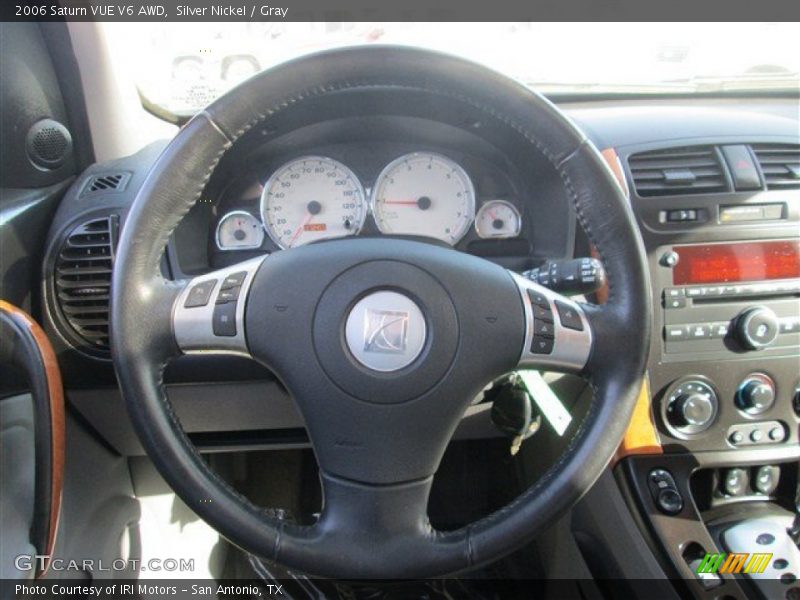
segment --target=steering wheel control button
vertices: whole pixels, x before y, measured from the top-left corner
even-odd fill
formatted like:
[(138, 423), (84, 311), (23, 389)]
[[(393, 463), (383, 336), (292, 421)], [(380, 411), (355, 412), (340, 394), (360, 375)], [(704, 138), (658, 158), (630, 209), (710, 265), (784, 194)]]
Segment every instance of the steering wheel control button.
[(240, 287), (243, 283), (246, 277), (247, 273), (246, 271), (241, 271), (229, 275), (224, 278), (220, 287), (221, 290), (225, 290), (236, 287)]
[(772, 494), (778, 487), (780, 476), (780, 470), (778, 466), (772, 465), (765, 465), (758, 468), (754, 480), (754, 488), (761, 494), (768, 496)]
[(414, 362), (423, 350), (427, 335), (425, 317), (415, 302), (403, 294), (392, 291), (377, 291), (359, 300), (351, 310), (345, 325), (345, 336), (348, 348), (355, 359), (365, 367), (379, 372), (393, 372), (404, 368)]
[(227, 337), (235, 337), (237, 333), (236, 322), (236, 316), (237, 302), (228, 302), (223, 304), (218, 304), (214, 307), (212, 323), (214, 336)]
[(527, 290), (528, 296), (533, 306), (538, 306), (548, 310), (550, 310), (550, 305), (548, 300), (546, 296), (540, 292), (532, 290)]
[(546, 337), (533, 335), (530, 351), (534, 354), (551, 354), (553, 350), (554, 340), (552, 337)]
[(534, 322), (534, 336), (537, 337), (554, 338), (554, 324), (543, 320), (539, 320)]
[(580, 316), (575, 308), (564, 302), (559, 300), (555, 300), (555, 305), (558, 312), (560, 321), (562, 326), (571, 329), (578, 331), (583, 331), (583, 323)]
[(221, 289), (217, 296), (216, 303), (217, 305), (224, 304), (237, 301), (240, 293), (241, 287), (237, 286), (226, 289)]
[(648, 486), (654, 501), (658, 509), (662, 512), (668, 515), (675, 515), (681, 512), (684, 506), (684, 502), (671, 473), (663, 469), (653, 469), (648, 476)]
[(723, 489), (724, 493), (730, 496), (742, 496), (749, 490), (749, 475), (746, 469), (738, 468), (731, 468), (725, 472), (723, 480)]
[(213, 290), (218, 280), (212, 279), (213, 280), (204, 281), (194, 285), (190, 290), (187, 296), (184, 304), (184, 308), (192, 308), (201, 307), (207, 305), (210, 299)]
[(553, 315), (551, 310), (549, 306), (540, 306), (534, 304), (532, 307), (534, 320), (541, 320), (553, 323)]

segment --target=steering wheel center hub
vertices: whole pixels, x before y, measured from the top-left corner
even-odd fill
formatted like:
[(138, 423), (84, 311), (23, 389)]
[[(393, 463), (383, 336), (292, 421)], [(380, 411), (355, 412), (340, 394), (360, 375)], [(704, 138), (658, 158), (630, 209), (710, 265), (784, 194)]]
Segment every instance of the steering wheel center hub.
[(351, 310), (345, 325), (345, 337), (348, 348), (353, 356), (359, 363), (372, 370), (383, 372), (391, 372), (399, 370), (413, 363), (423, 350), (427, 335), (427, 328), (424, 315), (416, 303), (404, 294), (388, 290), (381, 290), (369, 294), (357, 302)]

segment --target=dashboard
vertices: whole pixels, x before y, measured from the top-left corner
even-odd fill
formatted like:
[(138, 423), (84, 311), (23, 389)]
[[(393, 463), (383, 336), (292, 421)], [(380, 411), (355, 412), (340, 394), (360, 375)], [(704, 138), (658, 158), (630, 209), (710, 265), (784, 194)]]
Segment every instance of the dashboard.
[[(267, 253), (338, 238), (404, 236), (474, 254), (519, 271), (535, 267), (547, 259), (568, 257), (574, 244), (574, 215), (556, 171), (543, 156), (519, 153), (521, 141), (503, 131), (503, 125), (479, 119), (476, 115), (389, 114), (385, 115), (353, 114), (352, 107), (327, 107), (334, 113), (320, 122), (304, 119), (283, 131), (252, 132), (226, 154), (205, 187), (200, 201), (177, 229), (170, 257), (175, 275), (194, 275)], [(202, 248), (196, 245), (201, 238), (206, 242)]]
[[(420, 98), (347, 98), (291, 110), (285, 122), (248, 131), (225, 155), (201, 187), (202, 195), (171, 236), (161, 266), (166, 279), (182, 279), (303, 244), (324, 244), (340, 236), (378, 237), (405, 236), (480, 256), (520, 273), (539, 269), (545, 263), (592, 255), (555, 168), (512, 129), (464, 107), (441, 106)], [(798, 332), (779, 332), (773, 345), (754, 353), (735, 339), (737, 314), (764, 305), (776, 315), (778, 326), (793, 327), (787, 319), (797, 312), (797, 293), (789, 289), (765, 295), (697, 298), (688, 295), (720, 278), (707, 270), (738, 269), (745, 288), (756, 265), (730, 265), (731, 256), (708, 253), (724, 244), (798, 239), (800, 215), (795, 183), (758, 184), (758, 189), (735, 190), (722, 153), (728, 146), (743, 146), (762, 153), (762, 162), (774, 159), (761, 148), (782, 150), (789, 143), (788, 162), (797, 143), (797, 120), (788, 117), (793, 100), (759, 101), (743, 111), (724, 101), (688, 100), (589, 102), (561, 106), (600, 150), (615, 149), (611, 164), (625, 186), (647, 250), (655, 304), (649, 371), (657, 434), (668, 451), (731, 450), (727, 437), (739, 428), (748, 436), (754, 423), (763, 421), (766, 440), (771, 420), (787, 423), (783, 446), (797, 442), (791, 396), (796, 385)], [(44, 262), (44, 322), (58, 349), (65, 379), (79, 409), (123, 451), (137, 452), (138, 444), (130, 431), (108, 432), (108, 423), (115, 423), (121, 400), (107, 401), (115, 382), (107, 350), (108, 330), (102, 292), (109, 285), (114, 249), (129, 206), (165, 144), (160, 141), (132, 156), (90, 167), (70, 188), (54, 218)], [(174, 362), (165, 374), (176, 408), (189, 431), (301, 431), (302, 424), (285, 392), (263, 367), (237, 357), (186, 357)], [(716, 395), (712, 425), (698, 433), (680, 423), (670, 402), (686, 381), (707, 383)], [(716, 174), (700, 181), (701, 188), (685, 182), (657, 194), (645, 189), (653, 170), (640, 166), (674, 160), (675, 151), (689, 152), (677, 158), (680, 165), (712, 156)], [(766, 373), (776, 385), (778, 397), (771, 410), (755, 417), (734, 404), (738, 386), (753, 373)], [(73, 247), (91, 245), (93, 278), (73, 280)], [(217, 393), (234, 394), (241, 406), (222, 415), (214, 409)], [(794, 276), (793, 263), (784, 258), (778, 265), (779, 284)], [(682, 255), (677, 269), (664, 265), (670, 251)], [(678, 308), (670, 308), (664, 295), (681, 293)], [(760, 212), (761, 220), (741, 220), (741, 213)], [(703, 262), (695, 261), (690, 247), (697, 247)], [(731, 332), (717, 338), (724, 321)]]

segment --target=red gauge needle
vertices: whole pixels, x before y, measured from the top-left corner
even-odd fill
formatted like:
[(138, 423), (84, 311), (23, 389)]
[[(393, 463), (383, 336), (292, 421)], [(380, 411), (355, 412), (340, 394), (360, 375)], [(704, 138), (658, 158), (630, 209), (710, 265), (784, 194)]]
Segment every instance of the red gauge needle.
[(292, 236), (289, 242), (288, 246), (291, 247), (302, 232), (307, 224), (310, 222), (314, 215), (307, 213), (305, 217)]

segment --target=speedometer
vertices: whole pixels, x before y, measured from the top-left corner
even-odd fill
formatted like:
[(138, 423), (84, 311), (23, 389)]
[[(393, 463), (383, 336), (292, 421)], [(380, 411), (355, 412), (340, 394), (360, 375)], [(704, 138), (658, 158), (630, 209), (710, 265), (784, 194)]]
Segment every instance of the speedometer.
[(391, 234), (417, 235), (439, 239), (452, 245), (458, 242), (465, 234), (474, 218), (475, 196), (473, 185), (463, 168), (449, 158), (433, 153), (419, 152), (402, 156), (389, 164), (381, 173), (376, 182), (373, 194), (373, 211), (376, 223), (381, 232)]
[(267, 232), (272, 240), (283, 249), (302, 245), (316, 240), (354, 235), (361, 231), (366, 215), (366, 206), (364, 190), (356, 175), (344, 165), (332, 159), (318, 156), (306, 156), (291, 161), (274, 172), (265, 185), (261, 197), (262, 218)]

